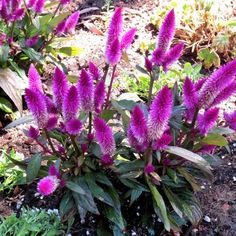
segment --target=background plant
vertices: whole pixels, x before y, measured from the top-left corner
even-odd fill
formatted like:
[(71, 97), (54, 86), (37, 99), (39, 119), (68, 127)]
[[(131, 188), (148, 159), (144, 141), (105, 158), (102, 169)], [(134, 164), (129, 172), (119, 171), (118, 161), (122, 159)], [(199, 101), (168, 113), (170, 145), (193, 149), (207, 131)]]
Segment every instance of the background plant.
[[(37, 190), (42, 196), (47, 196), (57, 191), (63, 191), (63, 196), (59, 207), (62, 220), (68, 220), (78, 212), (81, 222), (85, 222), (87, 214), (99, 215), (97, 233), (101, 235), (106, 231), (121, 235), (129, 232), (130, 217), (126, 217), (135, 202), (142, 206), (142, 216), (139, 221), (153, 231), (156, 223), (151, 224), (153, 213), (162, 221), (166, 231), (181, 232), (181, 227), (189, 222), (194, 225), (198, 224), (202, 217), (201, 208), (193, 192), (200, 190), (197, 179), (212, 179), (210, 163), (215, 158), (213, 155), (215, 148), (227, 145), (226, 135), (234, 131), (229, 128), (216, 126), (219, 112), (218, 105), (235, 93), (236, 89), (234, 78), (236, 74), (236, 60), (232, 61), (213, 73), (208, 78), (204, 78), (195, 82), (189, 78), (185, 78), (181, 91), (176, 83), (172, 89), (165, 85), (154, 97), (153, 91), (154, 83), (159, 80), (160, 70), (167, 72), (171, 69), (172, 64), (180, 58), (184, 47), (183, 43), (171, 44), (175, 31), (175, 13), (173, 9), (166, 15), (162, 24), (154, 50), (145, 60), (144, 71), (149, 77), (149, 86), (146, 104), (135, 94), (123, 94), (117, 99), (112, 99), (112, 87), (117, 66), (125, 51), (133, 41), (136, 29), (131, 29), (123, 34), (122, 29), (122, 8), (117, 8), (110, 22), (106, 47), (106, 66), (103, 74), (94, 63), (90, 62), (88, 70), (82, 69), (77, 83), (71, 85), (67, 80), (66, 75), (60, 68), (56, 68), (54, 74), (52, 82), (52, 98), (43, 93), (41, 80), (36, 68), (32, 65), (29, 72), (29, 87), (25, 91), (27, 104), (35, 119), (37, 127), (31, 126), (28, 131), (28, 136), (41, 146), (42, 152), (32, 157), (28, 162), (26, 169), (27, 181), (31, 182), (37, 177), (42, 177), (38, 183)], [(232, 128), (235, 120), (235, 114), (225, 114), (228, 125)], [(105, 82), (108, 78), (109, 70), (112, 70), (108, 88), (105, 88)], [(25, 161), (20, 163), (25, 166)]]

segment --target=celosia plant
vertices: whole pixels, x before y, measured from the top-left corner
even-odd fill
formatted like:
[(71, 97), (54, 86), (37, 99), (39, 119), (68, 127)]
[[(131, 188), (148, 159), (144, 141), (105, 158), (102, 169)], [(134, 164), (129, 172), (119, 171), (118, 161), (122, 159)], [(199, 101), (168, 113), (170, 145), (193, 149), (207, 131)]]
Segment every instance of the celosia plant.
[[(152, 89), (153, 81), (158, 79), (159, 66), (168, 71), (169, 66), (180, 57), (183, 47), (182, 43), (171, 47), (171, 41), (174, 36), (175, 28), (175, 17), (173, 9), (165, 18), (158, 37), (157, 47), (150, 57), (145, 59), (145, 65), (147, 72), (150, 76), (150, 87), (148, 104), (131, 100), (128, 96), (123, 100), (110, 100), (112, 85), (117, 64), (121, 58), (122, 51), (130, 46), (136, 30), (132, 29), (121, 38), (122, 26), (122, 9), (117, 7), (110, 23), (106, 48), (106, 56), (107, 66), (103, 74), (95, 64), (90, 61), (88, 70), (82, 68), (77, 84), (70, 84), (62, 70), (56, 67), (52, 81), (52, 98), (47, 96), (43, 93), (41, 79), (33, 65), (29, 69), (29, 86), (26, 90), (26, 102), (36, 121), (38, 128), (30, 127), (27, 135), (42, 147), (42, 153), (32, 157), (27, 168), (28, 181), (32, 181), (37, 176), (43, 176), (38, 183), (38, 191), (42, 196), (47, 196), (57, 191), (62, 191), (64, 195), (60, 204), (60, 212), (63, 219), (67, 219), (77, 208), (82, 223), (85, 219), (87, 212), (105, 216), (109, 222), (109, 226), (115, 235), (129, 232), (130, 217), (125, 218), (132, 210), (132, 204), (136, 201), (140, 202), (144, 215), (140, 220), (142, 224), (153, 227), (146, 223), (152, 219), (152, 215), (156, 214), (163, 223), (166, 231), (181, 232), (181, 226), (189, 222), (196, 226), (201, 219), (202, 213), (194, 192), (200, 189), (196, 179), (212, 177), (209, 161), (213, 150), (218, 146), (223, 146), (228, 143), (223, 135), (233, 130), (218, 127), (216, 130), (219, 109), (217, 106), (235, 92), (234, 80), (236, 73), (236, 61), (232, 61), (214, 72), (207, 78), (202, 79), (195, 83), (190, 78), (186, 78), (182, 91), (178, 91), (178, 85), (173, 88), (163, 87), (153, 98)], [(224, 114), (226, 122), (231, 128), (235, 130), (235, 112)], [(113, 128), (115, 111), (119, 112), (123, 127)], [(105, 81), (110, 64), (113, 68), (110, 85), (106, 89)], [(47, 161), (48, 175), (43, 166), (39, 169), (42, 160)], [(130, 198), (130, 207), (125, 202), (125, 198)], [(104, 226), (104, 218), (100, 218), (100, 223)], [(224, 92), (231, 86), (230, 93)], [(98, 223), (98, 231), (102, 229)], [(121, 124), (120, 119), (116, 123)]]

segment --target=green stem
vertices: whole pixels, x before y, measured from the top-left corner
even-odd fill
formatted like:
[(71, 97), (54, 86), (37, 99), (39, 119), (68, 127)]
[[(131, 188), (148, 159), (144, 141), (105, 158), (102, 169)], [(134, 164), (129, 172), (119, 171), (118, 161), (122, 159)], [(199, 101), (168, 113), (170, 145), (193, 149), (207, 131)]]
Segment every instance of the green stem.
[(59, 3), (53, 14), (52, 18), (51, 19), (55, 18), (56, 15), (59, 9), (60, 9), (61, 3), (59, 1)]
[(51, 148), (53, 152), (53, 153), (57, 154), (57, 152), (53, 144), (50, 136), (47, 130), (45, 128), (44, 130), (45, 134), (48, 141), (49, 145)]
[(29, 11), (25, 0), (23, 0), (24, 5), (25, 7), (26, 13), (29, 18), (31, 24), (33, 24), (32, 17), (30, 11)]
[(77, 156), (79, 156), (79, 152), (80, 154), (79, 149), (77, 145), (75, 140), (75, 136), (71, 135), (70, 136), (70, 137), (72, 144), (73, 145)]
[(104, 81), (105, 83), (106, 79), (109, 69), (110, 65), (108, 64), (106, 64), (104, 68), (104, 74), (102, 78)]
[(197, 119), (197, 117), (199, 110), (200, 109), (196, 108), (194, 114), (193, 119), (191, 125), (192, 129), (194, 127)]
[(146, 152), (145, 155), (146, 159), (145, 157), (146, 161), (146, 165), (151, 164), (152, 164), (152, 155), (153, 151), (151, 147), (149, 147)]
[(15, 22), (14, 20), (11, 27), (11, 32), (10, 33), (12, 39), (14, 36), (14, 32)]
[(109, 86), (106, 100), (105, 109), (108, 107), (109, 103), (109, 101), (111, 93), (113, 83), (115, 75), (115, 73), (117, 65), (115, 65), (114, 64), (111, 78), (110, 85)]

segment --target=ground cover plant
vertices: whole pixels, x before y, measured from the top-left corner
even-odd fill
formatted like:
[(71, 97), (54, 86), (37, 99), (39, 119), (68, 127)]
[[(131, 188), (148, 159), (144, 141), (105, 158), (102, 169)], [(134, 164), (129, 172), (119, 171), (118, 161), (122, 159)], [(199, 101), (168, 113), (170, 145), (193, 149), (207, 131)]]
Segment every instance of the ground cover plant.
[[(207, 78), (203, 78), (195, 82), (190, 78), (185, 78), (181, 90), (176, 82), (172, 89), (164, 85), (157, 94), (153, 94), (153, 86), (155, 81), (159, 79), (160, 69), (167, 73), (173, 63), (178, 60), (183, 52), (184, 47), (183, 43), (171, 44), (175, 31), (175, 13), (172, 9), (165, 17), (160, 29), (155, 49), (146, 59), (142, 70), (149, 75), (149, 85), (146, 104), (137, 95), (132, 100), (129, 94), (122, 94), (119, 99), (112, 98), (112, 87), (117, 67), (122, 55), (131, 44), (137, 29), (133, 28), (125, 33), (122, 32), (122, 8), (117, 8), (110, 22), (108, 33), (105, 56), (107, 64), (103, 74), (94, 63), (90, 62), (88, 70), (82, 68), (78, 81), (74, 84), (69, 83), (64, 72), (57, 67), (52, 79), (52, 98), (44, 94), (39, 74), (34, 66), (30, 65), (29, 76), (29, 85), (25, 92), (26, 102), (35, 119), (37, 126), (31, 126), (26, 134), (42, 147), (42, 152), (35, 155), (27, 162), (20, 162), (22, 167), (26, 166), (27, 181), (31, 182), (40, 177), (37, 187), (38, 192), (46, 197), (58, 191), (63, 191), (63, 196), (59, 207), (62, 221), (66, 221), (78, 213), (82, 223), (86, 221), (88, 214), (98, 215), (96, 234), (101, 235), (118, 235), (129, 234), (132, 229), (132, 221), (129, 213), (133, 205), (138, 202), (141, 207), (140, 223), (146, 225), (148, 233), (158, 231), (154, 214), (163, 223), (165, 230), (175, 233), (181, 232), (183, 226), (191, 222), (194, 226), (198, 224), (202, 217), (201, 208), (193, 192), (200, 190), (197, 180), (205, 178), (212, 179), (210, 163), (214, 160), (214, 151), (217, 147), (227, 145), (227, 140), (224, 136), (235, 131), (235, 113), (224, 113), (225, 127), (219, 126), (217, 122), (219, 114), (218, 105), (236, 92), (235, 78), (236, 72), (236, 60), (232, 61), (215, 71)], [(108, 80), (110, 67), (112, 74)], [(109, 87), (104, 86), (108, 82)]]
[(0, 82), (0, 86), (5, 93), (0, 96), (0, 109), (7, 113), (13, 113), (13, 107), (7, 98), (6, 95), (10, 98), (20, 112), (22, 112), (22, 101), (21, 96), (27, 82), (27, 78), (25, 74), (29, 67), (30, 63), (34, 62), (41, 71), (46, 62), (48, 63), (59, 64), (61, 63), (57, 56), (64, 55), (70, 56), (78, 54), (79, 49), (75, 47), (58, 47), (58, 41), (63, 40), (63, 37), (67, 35), (73, 34), (74, 30), (79, 18), (79, 11), (74, 12), (74, 13), (62, 11), (65, 6), (72, 1), (47, 1), (37, 0), (33, 1), (9, 0), (10, 1), (2, 0), (0, 8), (0, 56), (0, 73), (1, 77)]

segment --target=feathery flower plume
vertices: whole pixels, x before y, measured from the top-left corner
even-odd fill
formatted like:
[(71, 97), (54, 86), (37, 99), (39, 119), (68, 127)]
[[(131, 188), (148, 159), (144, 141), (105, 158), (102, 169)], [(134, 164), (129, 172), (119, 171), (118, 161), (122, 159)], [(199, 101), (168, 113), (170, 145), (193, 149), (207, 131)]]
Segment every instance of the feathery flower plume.
[(39, 40), (39, 36), (37, 35), (35, 36), (30, 38), (26, 40), (25, 45), (28, 47), (32, 47), (37, 44), (38, 40)]
[(175, 32), (175, 13), (173, 8), (165, 17), (163, 22), (160, 28), (159, 35), (158, 33), (158, 38), (156, 46), (157, 48), (161, 48), (165, 53), (169, 48), (170, 44), (174, 36)]
[(165, 55), (165, 52), (160, 48), (158, 48), (153, 51), (151, 60), (154, 64), (158, 65), (162, 65)]
[(37, 0), (29, 0), (27, 4), (28, 9), (29, 8), (32, 8), (35, 4)]
[(106, 51), (106, 60), (108, 64), (110, 64), (114, 65), (118, 63), (120, 59), (122, 54), (121, 53), (121, 46), (118, 38), (117, 38), (113, 40), (109, 46)]
[(153, 67), (152, 63), (147, 56), (146, 58), (145, 56), (145, 67), (148, 72), (151, 72)]
[(20, 8), (20, 1), (16, 0), (11, 0), (5, 1), (7, 0), (2, 0), (1, 3), (1, 7), (0, 12), (1, 18), (5, 20), (6, 21), (15, 21), (21, 19), (24, 15), (24, 9), (22, 8)]
[(101, 161), (102, 165), (107, 166), (109, 166), (113, 164), (114, 162), (114, 161), (111, 157), (110, 155), (106, 154), (102, 156)]
[(37, 91), (43, 92), (41, 78), (37, 70), (33, 64), (31, 64), (28, 72), (29, 84), (29, 88), (33, 90), (39, 90)]
[(200, 90), (199, 95), (199, 107), (205, 109), (209, 108), (215, 99), (220, 93), (222, 91), (230, 84), (231, 84), (236, 74), (236, 60), (233, 60), (220, 68), (213, 73), (205, 82)]
[(150, 110), (148, 120), (148, 133), (149, 139), (150, 141), (154, 141), (158, 139), (162, 136), (168, 125), (168, 122), (170, 118), (172, 110), (173, 100), (172, 93), (170, 89), (166, 86), (161, 89), (152, 103), (150, 107)]
[(80, 16), (80, 12), (78, 11), (75, 12), (66, 19), (66, 32), (70, 33), (74, 33), (75, 32), (75, 28), (78, 22)]
[(67, 132), (71, 135), (78, 135), (80, 132), (82, 128), (82, 124), (79, 119), (72, 119), (68, 121), (65, 126)]
[(143, 143), (143, 142), (147, 141), (148, 137), (147, 136), (147, 122), (144, 113), (140, 107), (139, 106), (135, 106), (132, 112), (132, 114), (130, 124), (130, 129), (131, 129), (134, 136), (137, 140), (139, 143)]
[(224, 118), (227, 124), (228, 124), (230, 128), (236, 131), (236, 110), (234, 112), (230, 113), (228, 113), (224, 112)]
[(94, 120), (95, 136), (101, 148), (101, 150), (103, 154), (107, 154), (111, 156), (113, 156), (115, 152), (115, 141), (112, 132), (111, 128), (109, 127), (103, 119), (96, 117)]
[(204, 77), (200, 79), (195, 83), (194, 87), (195, 85), (195, 90), (198, 91), (199, 91), (205, 82), (206, 82), (207, 78), (205, 77)]
[(102, 106), (105, 100), (106, 91), (105, 90), (105, 84), (104, 80), (100, 80), (97, 84), (95, 88), (94, 95), (94, 103), (95, 111), (98, 113), (102, 112), (101, 111)]
[(90, 112), (94, 110), (94, 90), (93, 81), (90, 75), (87, 71), (83, 69), (81, 72), (80, 77), (77, 83), (77, 85), (80, 101), (80, 107), (83, 111), (88, 112)]
[(63, 34), (65, 32), (66, 28), (66, 20), (65, 20), (61, 22), (57, 25), (57, 26), (55, 30), (55, 34), (59, 36)]
[(204, 114), (199, 114), (197, 118), (197, 126), (199, 130), (202, 135), (206, 135), (208, 132), (214, 125), (217, 120), (219, 111), (219, 108), (212, 108), (202, 113)]
[(149, 174), (155, 171), (155, 167), (151, 164), (147, 164), (144, 169), (144, 173)]
[(87, 136), (87, 138), (89, 142), (93, 141), (94, 137), (94, 134), (92, 133), (88, 133)]
[(52, 115), (52, 114), (55, 115), (57, 114), (57, 109), (51, 98), (45, 95), (44, 96), (47, 108), (48, 113)]
[(101, 76), (99, 69), (94, 63), (90, 61), (89, 64), (89, 71), (94, 80), (97, 80), (95, 81), (99, 80), (99, 79)]
[(28, 137), (29, 137), (36, 140), (39, 136), (39, 130), (35, 128), (32, 126), (31, 125), (28, 131)]
[(37, 186), (37, 190), (41, 195), (46, 196), (50, 195), (51, 194), (56, 190), (59, 185), (59, 180), (56, 176), (52, 175), (48, 175), (50, 176), (47, 176), (40, 180)]
[(44, 10), (45, 0), (38, 0), (33, 7), (36, 13), (42, 13)]
[(148, 141), (141, 143), (136, 139), (133, 133), (133, 132), (129, 126), (128, 132), (127, 130), (127, 135), (130, 146), (134, 148), (136, 150), (138, 151), (136, 152), (144, 152), (148, 146)]
[(47, 131), (51, 131), (52, 130), (56, 127), (58, 120), (57, 116), (54, 115), (50, 117), (47, 122), (46, 127)]
[(182, 53), (184, 46), (184, 44), (182, 43), (178, 43), (169, 50), (168, 51), (165, 55), (163, 60), (162, 62), (163, 70), (166, 72), (171, 64), (172, 64), (179, 59)]
[(41, 92), (30, 89), (25, 89), (25, 97), (27, 105), (29, 109), (32, 113), (36, 119), (38, 123), (39, 128), (45, 128), (46, 125), (48, 120), (48, 115), (46, 103), (44, 96)]
[(65, 5), (71, 2), (71, 0), (60, 0), (60, 4), (63, 5)]
[(62, 108), (62, 112), (63, 118), (64, 118), (66, 122), (77, 117), (77, 115), (79, 108), (79, 96), (77, 88), (75, 86), (71, 86), (67, 92), (64, 96), (64, 98)]
[(152, 146), (153, 150), (162, 150), (171, 143), (173, 139), (172, 136), (166, 133), (164, 133), (161, 137), (161, 138), (154, 142)]
[(55, 70), (53, 78), (52, 83), (53, 99), (56, 106), (59, 111), (61, 112), (62, 108), (63, 100), (63, 98), (67, 92), (69, 88), (69, 85), (66, 76), (63, 71), (62, 71), (57, 67)]
[(127, 50), (131, 45), (134, 39), (137, 29), (135, 28), (131, 28), (130, 30), (125, 33), (122, 37), (121, 41), (120, 45), (121, 43), (121, 50)]
[(20, 20), (24, 17), (25, 13), (24, 9), (22, 8), (15, 10), (13, 20), (15, 21)]
[(209, 106), (212, 107), (218, 105), (229, 98), (230, 97), (236, 92), (236, 81), (233, 81), (232, 83), (228, 85), (225, 89), (222, 90), (214, 100), (212, 104)]
[(54, 164), (51, 164), (49, 168), (48, 173), (50, 176), (56, 176), (58, 179), (60, 176), (60, 174), (58, 170)]

